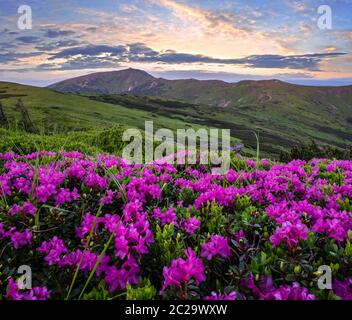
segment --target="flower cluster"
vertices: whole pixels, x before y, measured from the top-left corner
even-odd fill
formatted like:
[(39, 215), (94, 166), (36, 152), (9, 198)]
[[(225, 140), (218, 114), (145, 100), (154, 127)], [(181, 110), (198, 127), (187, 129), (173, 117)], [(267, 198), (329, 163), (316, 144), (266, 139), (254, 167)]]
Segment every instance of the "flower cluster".
[(237, 298), (237, 294), (236, 292), (232, 292), (228, 294), (218, 294), (215, 292), (210, 292), (212, 293), (208, 296), (204, 297), (204, 300), (224, 300), (222, 301), (229, 300), (236, 300)]
[[(352, 161), (318, 159), (307, 162), (298, 160), (285, 164), (275, 163), (268, 160), (256, 161), (234, 158), (235, 166), (224, 175), (212, 175), (209, 166), (175, 166), (166, 162), (154, 162), (147, 165), (132, 164), (114, 155), (100, 155), (90, 157), (78, 152), (56, 152), (42, 151), (23, 156), (10, 152), (0, 155), (0, 254), (0, 295), (8, 299), (46, 299), (81, 298), (85, 296), (124, 297), (138, 290), (146, 295), (145, 283), (152, 287), (156, 299), (167, 298), (221, 300), (246, 299), (306, 300), (331, 298), (352, 299)], [(28, 291), (20, 290), (15, 282), (17, 266), (24, 264), (35, 267), (34, 283), (39, 285)], [(323, 264), (334, 267), (333, 289), (324, 291), (317, 289), (317, 270)]]
[(18, 300), (47, 300), (50, 296), (50, 291), (45, 287), (35, 287), (31, 289), (26, 292), (24, 292), (19, 289), (19, 285), (11, 278), (10, 277), (8, 284), (8, 290), (6, 296), (7, 299)]
[(5, 240), (3, 239), (9, 238), (11, 241), (14, 248), (17, 249), (23, 246), (24, 246), (28, 245), (32, 243), (32, 233), (30, 230), (26, 229), (22, 232), (16, 231), (16, 228), (14, 227), (9, 228), (9, 230), (5, 231), (4, 223), (0, 223), (0, 240)]
[(195, 280), (197, 285), (203, 282), (206, 278), (204, 271), (204, 265), (202, 260), (198, 258), (195, 252), (190, 248), (185, 251), (186, 259), (180, 258), (173, 260), (170, 267), (164, 267), (163, 274), (164, 278), (164, 282), (162, 287), (161, 292), (163, 292), (170, 286), (176, 286), (180, 288), (182, 285), (186, 285), (192, 278)]
[(297, 247), (298, 244), (300, 240), (306, 240), (307, 236), (308, 230), (306, 225), (299, 222), (294, 223), (294, 224), (289, 221), (283, 223), (281, 227), (278, 227), (275, 231), (275, 232), (270, 238), (270, 240), (274, 246), (276, 246), (283, 242), (284, 243), (286, 243), (288, 247)]
[(259, 287), (255, 284), (254, 276), (251, 274), (249, 278), (243, 282), (246, 287), (252, 290), (252, 291), (256, 297), (262, 300), (314, 300), (317, 298), (312, 294), (310, 294), (306, 288), (301, 287), (299, 283), (295, 282), (291, 285), (282, 285), (277, 288), (276, 289), (274, 285), (271, 277), (262, 277)]
[(225, 237), (217, 235), (213, 235), (210, 240), (209, 242), (202, 244), (202, 251), (201, 256), (207, 258), (205, 259), (211, 260), (214, 256), (218, 255), (224, 258), (227, 258), (231, 256), (231, 250), (228, 244), (228, 239)]

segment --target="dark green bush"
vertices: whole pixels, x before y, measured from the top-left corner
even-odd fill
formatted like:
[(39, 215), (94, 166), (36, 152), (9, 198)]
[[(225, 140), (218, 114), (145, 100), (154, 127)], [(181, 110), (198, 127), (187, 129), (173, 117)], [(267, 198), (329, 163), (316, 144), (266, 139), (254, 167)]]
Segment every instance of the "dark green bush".
[(279, 160), (282, 162), (289, 162), (293, 160), (299, 159), (308, 161), (314, 158), (339, 159), (344, 160), (352, 160), (352, 145), (348, 146), (343, 149), (330, 146), (324, 146), (318, 145), (314, 140), (308, 145), (298, 145), (294, 147), (288, 152), (281, 152)]

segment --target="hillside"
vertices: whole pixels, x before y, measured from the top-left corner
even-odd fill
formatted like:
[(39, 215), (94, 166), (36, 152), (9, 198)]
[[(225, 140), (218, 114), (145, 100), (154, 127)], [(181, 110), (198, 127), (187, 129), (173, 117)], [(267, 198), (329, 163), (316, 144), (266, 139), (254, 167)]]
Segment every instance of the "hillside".
[[(71, 91), (89, 94), (95, 93), (94, 99), (111, 103), (119, 103), (131, 109), (150, 110), (150, 97), (161, 99), (170, 99), (190, 104), (188, 107), (178, 108), (172, 106), (157, 108), (156, 114), (168, 116), (174, 116), (179, 115), (193, 117), (192, 122), (204, 125), (212, 125), (223, 128), (231, 128), (233, 136), (239, 137), (253, 147), (255, 143), (251, 130), (260, 131), (262, 148), (271, 153), (276, 153), (281, 149), (287, 149), (298, 143), (307, 142), (313, 139), (322, 143), (342, 147), (352, 142), (352, 86), (338, 87), (315, 87), (295, 85), (276, 80), (258, 81), (243, 81), (236, 83), (229, 83), (211, 80), (205, 81), (192, 79), (178, 80), (168, 80), (160, 78), (155, 78), (143, 71), (131, 69), (106, 73), (99, 73), (68, 80), (49, 87), (66, 93)], [(124, 79), (128, 79), (128, 86), (120, 86)], [(121, 94), (127, 94), (135, 98), (121, 98)], [(109, 86), (100, 85), (107, 82)]]
[(338, 87), (325, 87), (303, 86), (286, 83), (279, 80), (243, 81), (236, 83), (231, 83), (215, 80), (200, 80), (192, 79), (170, 80), (154, 77), (144, 71), (130, 68), (125, 70), (95, 73), (62, 81), (58, 83), (50, 85), (49, 88), (62, 92), (109, 94), (116, 94), (127, 93), (139, 95), (164, 97), (168, 99), (181, 100), (196, 104), (207, 104), (218, 108), (235, 107), (240, 107), (247, 104), (268, 105), (291, 105), (300, 103), (303, 108), (309, 105), (318, 105), (323, 107), (323, 111), (334, 111), (335, 107), (334, 102), (352, 107), (352, 86)]
[(164, 127), (172, 129), (192, 127), (196, 129), (202, 127), (230, 128), (235, 141), (240, 141), (250, 148), (256, 148), (256, 140), (253, 132), (259, 132), (261, 149), (266, 155), (275, 156), (283, 150), (287, 150), (298, 144), (309, 143), (312, 139), (323, 144), (341, 147), (351, 144), (352, 138), (352, 86), (340, 87), (313, 87), (294, 85), (276, 80), (264, 81), (244, 81), (237, 83), (228, 83), (220, 81), (178, 80), (167, 80), (153, 77), (144, 71), (129, 69), (121, 71), (98, 73), (67, 80), (46, 88), (38, 88), (10, 83), (0, 82), (0, 101), (3, 105), (5, 114), (11, 123), (17, 123), (22, 116), (14, 106), (19, 98), (23, 101), (31, 119), (36, 125), (50, 132), (54, 130), (58, 131), (83, 130), (98, 127), (109, 127), (116, 124), (144, 128), (144, 120), (153, 120), (156, 128)]
[(85, 93), (117, 94), (125, 92), (130, 92), (141, 86), (149, 83), (155, 79), (152, 76), (145, 72), (140, 70), (130, 69), (119, 71), (97, 73), (65, 80), (48, 87), (62, 92)]
[(112, 104), (90, 99), (88, 97), (67, 93), (60, 93), (49, 89), (23, 85), (6, 82), (0, 82), (0, 102), (5, 115), (11, 126), (20, 126), (22, 121), (22, 116), (17, 106), (19, 98), (27, 110), (30, 119), (36, 127), (49, 133), (54, 132), (60, 132), (79, 131), (89, 129), (107, 128), (116, 125), (121, 125), (127, 127), (136, 127), (144, 129), (144, 124), (145, 120), (154, 120), (156, 128), (165, 127), (173, 129), (194, 126), (194, 124), (183, 120), (173, 119), (163, 116), (156, 116), (153, 112), (126, 107), (116, 103)]

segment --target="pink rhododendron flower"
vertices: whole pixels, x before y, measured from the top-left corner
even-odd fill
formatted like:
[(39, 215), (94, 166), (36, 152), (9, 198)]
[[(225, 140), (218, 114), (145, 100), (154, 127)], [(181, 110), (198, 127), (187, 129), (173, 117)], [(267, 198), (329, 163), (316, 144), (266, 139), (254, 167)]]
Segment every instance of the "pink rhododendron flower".
[[(352, 161), (316, 159), (310, 161), (296, 160), (289, 163), (275, 163), (264, 159), (259, 162), (238, 158), (238, 164), (224, 175), (212, 175), (210, 166), (200, 164), (175, 166), (167, 163), (132, 164), (114, 155), (103, 154), (93, 157), (77, 152), (63, 152), (38, 151), (25, 155), (19, 155), (12, 152), (0, 153), (0, 200), (1, 206), (0, 239), (4, 279), (10, 279), (7, 290), (3, 289), (4, 297), (17, 300), (39, 300), (49, 298), (49, 289), (53, 291), (52, 297), (64, 298), (75, 271), (81, 261), (74, 289), (82, 288), (111, 235), (112, 240), (98, 266), (86, 292), (103, 281), (112, 295), (126, 294), (126, 285), (139, 285), (140, 278), (149, 280), (161, 292), (155, 298), (185, 299), (199, 297), (210, 300), (254, 299), (273, 300), (312, 300), (316, 298), (306, 287), (314, 282), (314, 274), (304, 272), (304, 260), (314, 265), (331, 262), (329, 248), (334, 251), (336, 261), (341, 261), (332, 289), (338, 298), (350, 300), (352, 284), (347, 256), (348, 239), (352, 230), (352, 213), (350, 209), (352, 194)], [(24, 260), (35, 267), (35, 280), (45, 281), (46, 287), (36, 287), (31, 290), (20, 290), (11, 277)], [(257, 281), (252, 274), (241, 286), (234, 274), (234, 265), (239, 265), (243, 276), (253, 269), (252, 261), (264, 253), (272, 257), (271, 277), (258, 275)], [(213, 217), (213, 207), (224, 223), (215, 236), (208, 220)], [(174, 223), (174, 232), (169, 234), (163, 225)], [(285, 276), (293, 267), (295, 271), (292, 282)], [(185, 248), (185, 256), (168, 261)], [(87, 237), (92, 229), (92, 238), (88, 244)], [(163, 279), (156, 274), (163, 268)], [(236, 288), (236, 292), (228, 292), (229, 288)], [(264, 273), (264, 269), (259, 267), (258, 272)], [(76, 293), (72, 292), (71, 298), (76, 298)], [(308, 244), (308, 232), (312, 236)], [(111, 172), (105, 175), (107, 167)]]
[(194, 217), (190, 217), (184, 221), (183, 226), (186, 232), (191, 235), (194, 234), (195, 231), (198, 230), (201, 224), (201, 221), (198, 219)]
[(343, 300), (352, 300), (352, 278), (348, 278), (343, 280), (342, 281), (338, 280), (333, 281), (333, 285), (332, 285), (334, 293)]
[(115, 238), (115, 250), (116, 248), (115, 254), (118, 258), (123, 259), (128, 255), (129, 251), (129, 247), (128, 245), (129, 243), (124, 236), (120, 236)]
[(13, 232), (10, 236), (12, 243), (15, 249), (17, 249), (28, 244), (31, 244), (32, 242), (32, 233), (30, 230), (26, 230), (23, 232)]
[(288, 221), (289, 222), (284, 222), (281, 227), (278, 227), (275, 231), (275, 232), (270, 238), (271, 243), (275, 246), (279, 245), (280, 243), (284, 243), (288, 245), (288, 247), (296, 247), (298, 244), (300, 240), (306, 240), (307, 238), (308, 233), (308, 229), (306, 225), (301, 223), (301, 222), (292, 223)]
[(59, 237), (54, 236), (50, 241), (47, 241), (43, 242), (37, 250), (39, 252), (46, 254), (45, 258), (44, 259), (49, 265), (53, 265), (58, 263), (61, 259), (62, 254), (66, 253), (68, 251), (65, 245), (63, 240), (58, 238)]
[(126, 288), (127, 283), (134, 284), (138, 284), (139, 280), (139, 273), (140, 269), (138, 264), (133, 256), (129, 255), (125, 263), (124, 262), (122, 266), (119, 270), (114, 266), (106, 266), (104, 271), (105, 275), (104, 279), (108, 286), (110, 292), (114, 292), (118, 289), (122, 289)]
[(156, 219), (160, 219), (162, 225), (173, 223), (176, 223), (177, 221), (177, 217), (174, 211), (174, 208), (170, 208), (168, 209), (164, 212), (162, 212), (160, 208), (156, 208), (153, 212)]
[(61, 188), (55, 197), (55, 202), (56, 206), (59, 206), (65, 203), (69, 203), (80, 198), (80, 195), (77, 189), (75, 187), (72, 192), (69, 189)]
[(208, 296), (204, 297), (204, 300), (224, 300), (222, 301), (231, 300), (236, 300), (237, 298), (237, 294), (236, 292), (232, 292), (227, 294), (219, 294), (215, 292), (210, 292), (212, 293)]
[(193, 278), (196, 282), (197, 286), (204, 281), (205, 281), (206, 277), (204, 272), (204, 268), (203, 261), (197, 257), (195, 252), (189, 247), (185, 252), (186, 256), (185, 260), (181, 258), (176, 259), (172, 260), (170, 267), (164, 267), (163, 271), (164, 283), (161, 292), (163, 292), (170, 286), (181, 287), (181, 284), (187, 284), (189, 280)]
[(235, 234), (234, 239), (238, 242), (242, 240), (246, 239), (246, 236), (243, 230), (242, 229), (240, 230)]
[(8, 286), (8, 290), (5, 297), (6, 299), (19, 300), (47, 300), (50, 296), (50, 291), (45, 287), (35, 287), (25, 292), (20, 291), (18, 284), (11, 278), (9, 280)]
[(76, 236), (82, 239), (88, 234), (89, 234), (92, 229), (94, 224), (95, 224), (94, 232), (98, 228), (100, 223), (104, 221), (104, 218), (99, 217), (97, 218), (93, 215), (87, 212), (83, 218), (81, 226), (76, 229)]
[(291, 285), (283, 285), (277, 288), (274, 287), (272, 277), (262, 277), (260, 285), (258, 287), (255, 283), (253, 274), (251, 274), (247, 280), (243, 281), (243, 285), (250, 289), (256, 297), (262, 300), (314, 300), (316, 299), (314, 295), (309, 293), (308, 289), (301, 287), (299, 283), (295, 282)]
[(36, 212), (36, 206), (35, 206), (28, 200), (21, 206), (17, 206), (19, 205), (15, 204), (11, 207), (10, 212), (11, 215), (15, 215), (18, 213), (23, 213), (27, 215), (34, 216), (35, 216)]
[(201, 256), (207, 258), (205, 259), (211, 260), (214, 256), (218, 255), (224, 258), (227, 258), (231, 256), (231, 250), (227, 238), (219, 235), (213, 235), (208, 242), (202, 244), (202, 249)]

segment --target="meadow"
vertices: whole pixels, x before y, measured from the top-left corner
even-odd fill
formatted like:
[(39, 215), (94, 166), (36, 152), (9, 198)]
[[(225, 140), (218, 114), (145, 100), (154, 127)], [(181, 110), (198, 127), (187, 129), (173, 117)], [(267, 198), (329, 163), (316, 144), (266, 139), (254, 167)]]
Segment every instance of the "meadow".
[[(145, 120), (155, 120), (158, 125), (173, 129), (185, 127), (197, 129), (196, 110), (192, 116), (186, 114), (184, 103), (178, 102), (172, 118), (163, 109), (171, 108), (168, 100), (127, 96), (90, 96), (60, 93), (45, 89), (10, 85), (0, 94), (6, 120), (0, 130), (0, 299), (11, 300), (148, 300), (155, 299), (200, 300), (299, 300), (352, 299), (352, 169), (351, 150), (312, 144), (294, 148), (278, 162), (254, 131), (250, 131), (255, 141), (252, 148), (242, 150), (242, 154), (231, 153), (231, 169), (224, 175), (212, 175), (209, 165), (180, 165), (164, 163), (132, 164), (120, 157), (126, 144), (122, 142), (123, 131), (129, 127), (143, 127)], [(18, 283), (20, 266), (29, 266), (33, 276), (31, 289), (22, 288)], [(331, 275), (332, 283), (321, 281), (327, 277), (326, 271)], [(242, 142), (237, 137), (231, 143)]]
[[(23, 154), (4, 152), (0, 154), (0, 290), (2, 299), (25, 300), (64, 299), (93, 300), (97, 299), (112, 300), (120, 299), (241, 300), (263, 299), (280, 300), (351, 299), (352, 267), (352, 202), (352, 162), (339, 160), (296, 160), (286, 164), (265, 160), (256, 161), (233, 156), (230, 171), (221, 176), (212, 175), (206, 165), (182, 166), (156, 163), (148, 165), (130, 164), (116, 155), (47, 150)], [(18, 268), (22, 265), (30, 266), (33, 276), (33, 289), (22, 290), (16, 282)], [(330, 270), (333, 280), (330, 289), (319, 288), (323, 265)]]
[[(0, 81), (0, 102), (10, 128), (23, 130), (29, 117), (33, 132), (48, 134), (60, 134), (77, 131), (99, 131), (119, 125), (124, 128), (135, 128), (144, 129), (145, 121), (154, 121), (155, 130), (162, 128), (167, 128), (172, 130), (192, 128), (196, 130), (203, 128), (231, 129), (232, 145), (245, 144), (244, 153), (249, 156), (256, 156), (257, 140), (255, 134), (260, 134), (261, 156), (279, 159), (281, 154), (297, 146), (310, 144), (313, 140), (322, 145), (343, 149), (349, 146), (352, 138), (350, 112), (350, 102), (352, 98), (350, 87), (325, 88), (297, 86), (273, 81), (255, 82), (242, 82), (237, 84), (211, 83), (206, 85), (200, 82), (188, 80), (169, 84), (164, 97), (162, 92), (150, 92), (148, 96), (130, 93), (115, 94), (79, 93), (61, 92), (46, 88), (41, 88)], [(229, 98), (230, 104), (225, 108), (221, 102), (225, 96)], [(152, 96), (157, 94), (162, 96)], [(21, 103), (24, 108), (20, 108)]]

